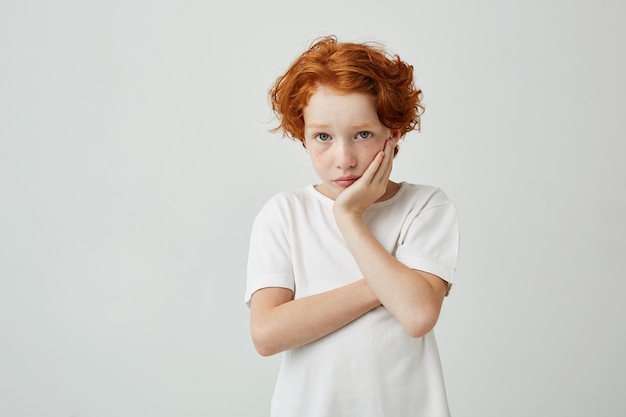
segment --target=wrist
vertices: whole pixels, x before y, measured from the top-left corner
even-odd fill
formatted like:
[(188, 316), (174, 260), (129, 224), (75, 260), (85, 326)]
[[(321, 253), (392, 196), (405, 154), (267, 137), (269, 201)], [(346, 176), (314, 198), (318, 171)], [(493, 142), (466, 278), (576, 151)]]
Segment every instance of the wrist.
[(363, 213), (348, 210), (343, 207), (339, 205), (335, 204), (333, 207), (333, 213), (337, 223), (342, 223), (347, 224), (362, 221), (363, 219)]
[(345, 214), (339, 214), (335, 215), (335, 221), (338, 227), (344, 238), (348, 243), (364, 233), (362, 229), (367, 228), (366, 224), (361, 216), (355, 214), (347, 213)]
[(357, 282), (360, 292), (360, 296), (365, 302), (369, 308), (369, 309), (373, 309), (381, 305), (381, 304), (378, 298), (371, 289), (371, 288), (364, 278)]

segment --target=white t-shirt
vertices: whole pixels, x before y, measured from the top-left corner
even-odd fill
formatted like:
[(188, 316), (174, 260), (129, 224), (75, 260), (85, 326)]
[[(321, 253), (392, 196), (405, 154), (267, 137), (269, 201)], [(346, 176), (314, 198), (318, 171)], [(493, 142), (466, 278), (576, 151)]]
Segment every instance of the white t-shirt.
[[(299, 348), (283, 352), (281, 367), (272, 400), (272, 417), (400, 417), (409, 416), (448, 417), (449, 413), (440, 361), (434, 331), (421, 338), (412, 338), (406, 334), (401, 325), (384, 307), (380, 306), (335, 332)], [(293, 290), (296, 299), (333, 289), (361, 279), (362, 275), (336, 224), (332, 209), (334, 201), (320, 193), (312, 185), (299, 190), (280, 193), (269, 200), (255, 219), (251, 234), (245, 300), (248, 304), (254, 291), (268, 287), (283, 287)], [(400, 261), (411, 268), (433, 273), (452, 284), (459, 248), (459, 233), (455, 207), (442, 191), (434, 187), (402, 183), (398, 192), (391, 199), (371, 205), (364, 214), (364, 219), (379, 242)]]

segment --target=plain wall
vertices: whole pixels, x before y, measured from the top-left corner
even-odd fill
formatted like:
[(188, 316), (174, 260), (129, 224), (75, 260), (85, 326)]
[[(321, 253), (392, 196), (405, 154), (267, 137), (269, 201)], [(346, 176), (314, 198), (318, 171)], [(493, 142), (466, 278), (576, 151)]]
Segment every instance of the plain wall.
[(266, 93), (274, 80), (315, 37), (331, 33), (346, 41), (380, 41), (413, 65), (427, 106), (421, 132), (408, 135), (396, 160), (392, 179), (441, 186), (457, 204), (462, 228), (462, 248), (455, 285), (436, 328), (454, 417), (623, 416), (626, 411), (623, 256), (626, 251), (626, 179), (623, 117), (626, 95), (624, 51), (626, 5), (619, 1), (316, 1), (212, 2), (179, 0), (97, 2), (4, 0), (0, 8), (0, 417), (267, 416), (279, 357), (262, 358), (253, 350), (248, 331), (248, 310), (243, 301), (248, 234), (256, 212), (272, 194), (317, 181), (300, 145), (267, 132), (273, 126)]

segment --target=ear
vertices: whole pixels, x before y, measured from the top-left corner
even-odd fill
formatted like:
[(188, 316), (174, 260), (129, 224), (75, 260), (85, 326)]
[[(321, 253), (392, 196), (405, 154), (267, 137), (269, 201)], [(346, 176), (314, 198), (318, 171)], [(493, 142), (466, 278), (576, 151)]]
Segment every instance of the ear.
[(399, 129), (394, 129), (396, 130), (392, 130), (389, 139), (391, 139), (393, 142), (394, 146), (396, 146), (401, 138), (402, 137), (401, 130)]
[(398, 143), (402, 136), (401, 131), (398, 129), (391, 131), (390, 139), (392, 140), (394, 147), (394, 155), (393, 153), (394, 158), (396, 157), (399, 151), (399, 148)]

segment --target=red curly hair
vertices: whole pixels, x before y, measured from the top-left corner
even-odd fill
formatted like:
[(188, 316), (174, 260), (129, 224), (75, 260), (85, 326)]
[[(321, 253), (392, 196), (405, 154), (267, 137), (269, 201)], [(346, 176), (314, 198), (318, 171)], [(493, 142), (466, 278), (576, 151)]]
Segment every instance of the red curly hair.
[(422, 91), (415, 86), (413, 76), (413, 67), (401, 60), (399, 56), (387, 53), (382, 47), (372, 44), (346, 43), (338, 42), (335, 36), (327, 36), (314, 41), (308, 50), (295, 60), (284, 74), (278, 78), (269, 93), (273, 111), (280, 123), (272, 132), (282, 131), (284, 135), (304, 142), (304, 124), (303, 109), (319, 85), (324, 85), (341, 91), (365, 93), (375, 97), (378, 117), (382, 124), (393, 130), (399, 130), (402, 137), (411, 131), (420, 129), (420, 117), (423, 112), (421, 101)]

